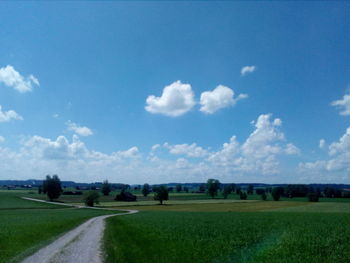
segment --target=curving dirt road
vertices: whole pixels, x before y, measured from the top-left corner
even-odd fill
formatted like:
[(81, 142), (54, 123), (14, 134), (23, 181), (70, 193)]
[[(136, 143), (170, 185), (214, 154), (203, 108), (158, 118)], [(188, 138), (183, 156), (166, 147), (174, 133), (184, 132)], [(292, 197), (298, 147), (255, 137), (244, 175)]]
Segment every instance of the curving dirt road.
[[(50, 244), (36, 252), (31, 256), (25, 259), (22, 263), (87, 263), (85, 262), (94, 263), (102, 263), (103, 261), (102, 248), (101, 250), (103, 236), (105, 225), (105, 218), (113, 216), (118, 216), (136, 213), (139, 212), (136, 210), (122, 210), (124, 213), (100, 216), (92, 218), (74, 229), (65, 234)], [(29, 198), (24, 198), (24, 199), (41, 202), (48, 202), (46, 201)], [(107, 210), (102, 208), (87, 207), (77, 206), (80, 208), (100, 209)], [(107, 209), (109, 210), (120, 211), (121, 210)], [(68, 204), (60, 204), (64, 206)]]

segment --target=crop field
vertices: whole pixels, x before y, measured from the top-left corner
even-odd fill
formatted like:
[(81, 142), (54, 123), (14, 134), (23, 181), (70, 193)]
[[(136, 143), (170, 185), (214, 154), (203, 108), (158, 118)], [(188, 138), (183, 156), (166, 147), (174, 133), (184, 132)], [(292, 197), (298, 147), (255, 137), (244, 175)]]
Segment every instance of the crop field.
[(130, 209), (135, 208), (141, 211), (167, 211), (200, 212), (233, 212), (266, 211), (277, 209), (291, 208), (303, 206), (308, 206), (311, 204), (307, 202), (279, 201), (280, 202), (267, 201), (228, 201), (222, 202), (217, 201), (207, 202), (205, 201), (193, 203), (192, 201), (188, 201), (188, 203), (183, 202), (181, 203), (173, 203), (169, 201), (166, 205), (155, 205), (133, 206), (123, 206), (125, 207), (116, 206), (116, 208)]
[(0, 191), (0, 263), (11, 262), (17, 262), (24, 257), (30, 254), (40, 247), (51, 241), (59, 235), (73, 228), (89, 218), (111, 212), (87, 209), (77, 209), (55, 205), (40, 203), (24, 200), (19, 197), (19, 193), (4, 191)]
[(194, 262), (272, 263), (350, 263), (350, 213), (317, 213), (281, 212), (277, 213), (265, 212), (218, 212), (212, 213), (202, 212), (147, 211), (127, 217), (111, 218), (107, 219), (107, 229), (105, 233), (105, 245), (107, 252), (107, 262)]

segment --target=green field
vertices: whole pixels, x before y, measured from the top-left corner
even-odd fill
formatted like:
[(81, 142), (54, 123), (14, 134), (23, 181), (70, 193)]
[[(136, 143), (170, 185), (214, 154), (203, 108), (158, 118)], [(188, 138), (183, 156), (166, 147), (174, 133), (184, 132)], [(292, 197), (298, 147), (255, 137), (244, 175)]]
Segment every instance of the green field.
[(109, 218), (105, 235), (105, 246), (107, 250), (107, 262), (211, 262), (288, 263), (319, 263), (323, 262), (336, 263), (350, 263), (350, 214), (340, 213), (316, 213), (282, 212), (278, 213), (264, 212), (185, 212), (147, 211), (129, 217)]
[[(139, 209), (140, 213), (124, 217), (112, 217), (107, 219), (107, 226), (104, 239), (106, 262), (153, 262), (175, 263), (182, 262), (192, 262), (275, 263), (350, 263), (350, 199), (324, 199), (317, 203), (306, 202), (305, 198), (286, 198), (281, 201), (261, 201), (254, 195), (243, 201), (232, 195), (227, 199), (219, 198), (211, 199), (205, 194), (178, 193), (170, 195), (170, 200), (164, 205), (158, 205), (151, 195), (136, 202), (114, 202), (114, 195), (102, 197), (100, 206), (128, 209)], [(40, 195), (26, 191), (0, 191), (0, 262), (16, 262), (91, 217), (108, 213), (108, 211), (80, 209), (23, 200), (19, 196), (39, 197), (46, 200), (45, 195)], [(70, 203), (81, 203), (82, 196), (61, 196), (60, 201)]]
[(86, 209), (78, 209), (24, 200), (19, 197), (23, 192), (11, 191), (0, 191), (0, 263), (11, 262), (17, 262), (24, 257), (32, 253), (37, 249), (53, 240), (58, 236), (80, 224), (84, 221), (92, 217), (111, 212), (106, 211)]

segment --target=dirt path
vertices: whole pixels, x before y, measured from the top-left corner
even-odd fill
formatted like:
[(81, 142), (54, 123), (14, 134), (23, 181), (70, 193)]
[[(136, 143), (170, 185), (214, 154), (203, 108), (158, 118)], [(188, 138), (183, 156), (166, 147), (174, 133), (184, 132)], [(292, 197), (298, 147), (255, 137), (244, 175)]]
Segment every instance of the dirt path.
[[(139, 211), (135, 210), (123, 210), (125, 213), (114, 214), (95, 217), (89, 220), (65, 234), (50, 244), (36, 252), (31, 256), (25, 259), (22, 263), (84, 263), (88, 262), (93, 263), (99, 263), (103, 262), (101, 245), (102, 247), (102, 241), (105, 225), (105, 218), (113, 216), (118, 216), (136, 213)], [(25, 199), (34, 201), (52, 203), (43, 200), (28, 198), (23, 198)], [(88, 207), (90, 209), (101, 209), (106, 210), (102, 208), (94, 208)], [(108, 209), (108, 210), (121, 211), (122, 210)], [(78, 208), (86, 208), (86, 207), (78, 206)], [(66, 204), (59, 204), (62, 205), (68, 206)], [(60, 203), (53, 203), (58, 204)]]

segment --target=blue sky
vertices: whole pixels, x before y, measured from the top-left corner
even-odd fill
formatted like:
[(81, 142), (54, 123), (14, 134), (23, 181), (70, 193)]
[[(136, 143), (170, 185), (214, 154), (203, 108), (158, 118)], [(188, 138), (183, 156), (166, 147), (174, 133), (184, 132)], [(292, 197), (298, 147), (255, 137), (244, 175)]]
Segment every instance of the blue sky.
[(214, 177), (224, 182), (265, 182), (269, 183), (322, 182), (350, 183), (350, 130), (348, 131), (350, 116), (350, 78), (350, 4), (346, 2), (212, 2), (96, 2), (52, 3), (0, 2), (1, 31), (0, 37), (0, 179), (41, 178), (47, 174), (57, 173), (63, 180), (92, 181), (107, 179), (114, 182), (137, 183), (158, 183), (174, 181), (192, 182)]

